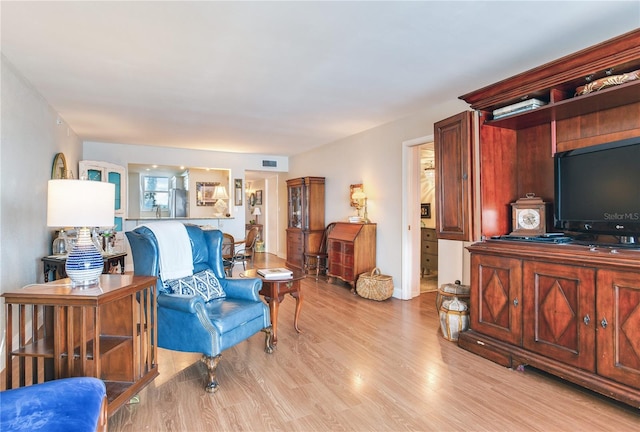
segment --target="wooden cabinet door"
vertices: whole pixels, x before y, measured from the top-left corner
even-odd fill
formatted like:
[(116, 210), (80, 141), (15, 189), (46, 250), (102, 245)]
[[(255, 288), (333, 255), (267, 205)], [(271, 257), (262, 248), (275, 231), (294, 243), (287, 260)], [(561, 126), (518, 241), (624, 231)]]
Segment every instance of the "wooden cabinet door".
[(524, 348), (591, 372), (595, 371), (595, 269), (543, 262), (525, 261), (523, 267), (523, 315), (523, 344)]
[(437, 191), (437, 208), (436, 224), (438, 238), (463, 241), (470, 241), (472, 237), (472, 186), (471, 182), (472, 174), (471, 170), (472, 140), (472, 112), (467, 111), (436, 123), (434, 127), (434, 146), (437, 169), (436, 187)]
[(478, 332), (515, 345), (521, 345), (522, 339), (522, 262), (517, 259), (475, 254), (471, 255), (471, 265), (470, 328)]
[(599, 270), (597, 278), (597, 297), (596, 301), (597, 313), (596, 323), (597, 329), (597, 373), (632, 387), (640, 389), (640, 273), (606, 270)]

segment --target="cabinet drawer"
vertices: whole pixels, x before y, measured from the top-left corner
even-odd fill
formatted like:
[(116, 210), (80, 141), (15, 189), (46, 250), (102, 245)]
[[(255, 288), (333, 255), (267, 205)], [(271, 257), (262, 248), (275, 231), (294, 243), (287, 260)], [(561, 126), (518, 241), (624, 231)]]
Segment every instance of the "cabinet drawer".
[(431, 270), (437, 270), (437, 256), (433, 255), (423, 255), (422, 257), (421, 264), (423, 268)]
[(421, 237), (423, 241), (432, 241), (437, 242), (437, 238), (436, 234), (435, 229), (426, 229), (422, 228), (421, 231)]
[(354, 263), (354, 258), (353, 254), (343, 254), (342, 259), (342, 261), (343, 265), (353, 267)]
[(355, 279), (354, 276), (353, 267), (343, 267), (343, 273), (342, 271), (343, 276), (341, 277), (347, 281), (352, 281)]
[(329, 274), (336, 276), (341, 277), (343, 272), (343, 268), (341, 264), (338, 262), (330, 262), (329, 267)]
[(436, 242), (430, 242), (423, 241), (422, 244), (422, 253), (425, 254), (432, 254), (437, 255), (438, 251), (438, 243)]

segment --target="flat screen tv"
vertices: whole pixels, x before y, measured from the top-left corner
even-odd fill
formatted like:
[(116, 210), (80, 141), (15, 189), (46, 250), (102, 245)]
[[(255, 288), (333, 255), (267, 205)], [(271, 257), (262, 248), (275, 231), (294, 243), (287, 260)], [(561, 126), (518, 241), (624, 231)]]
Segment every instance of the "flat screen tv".
[(554, 221), (555, 227), (566, 232), (601, 234), (619, 236), (622, 243), (628, 242), (636, 243), (640, 234), (640, 137), (559, 153), (555, 157), (555, 200)]

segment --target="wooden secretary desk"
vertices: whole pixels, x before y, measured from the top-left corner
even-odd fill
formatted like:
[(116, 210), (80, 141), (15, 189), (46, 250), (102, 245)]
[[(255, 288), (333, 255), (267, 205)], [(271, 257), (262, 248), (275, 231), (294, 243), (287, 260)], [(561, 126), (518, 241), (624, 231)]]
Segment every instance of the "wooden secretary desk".
[[(7, 291), (3, 295), (6, 305), (7, 328), (6, 381), (7, 389), (25, 386), (55, 379), (78, 376), (98, 377), (104, 381), (107, 389), (107, 409), (109, 417), (158, 375), (156, 331), (154, 327), (156, 320), (156, 277), (124, 275), (101, 275), (99, 286), (82, 289), (74, 289), (65, 284), (69, 278)], [(14, 335), (18, 335), (18, 341), (14, 344)]]
[(360, 274), (373, 270), (376, 266), (376, 223), (349, 223), (337, 222), (328, 237), (328, 274), (330, 281), (337, 277), (351, 285), (354, 293), (357, 279)]

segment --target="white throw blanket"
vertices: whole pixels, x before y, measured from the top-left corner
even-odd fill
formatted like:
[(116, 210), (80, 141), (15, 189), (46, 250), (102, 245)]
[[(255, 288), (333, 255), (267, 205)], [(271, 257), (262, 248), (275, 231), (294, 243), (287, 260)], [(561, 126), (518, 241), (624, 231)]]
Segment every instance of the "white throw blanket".
[(190, 240), (186, 228), (183, 223), (172, 221), (165, 222), (155, 222), (142, 225), (146, 227), (152, 231), (157, 240), (159, 252), (159, 269), (161, 278), (165, 281), (182, 278), (193, 274), (193, 259)]

